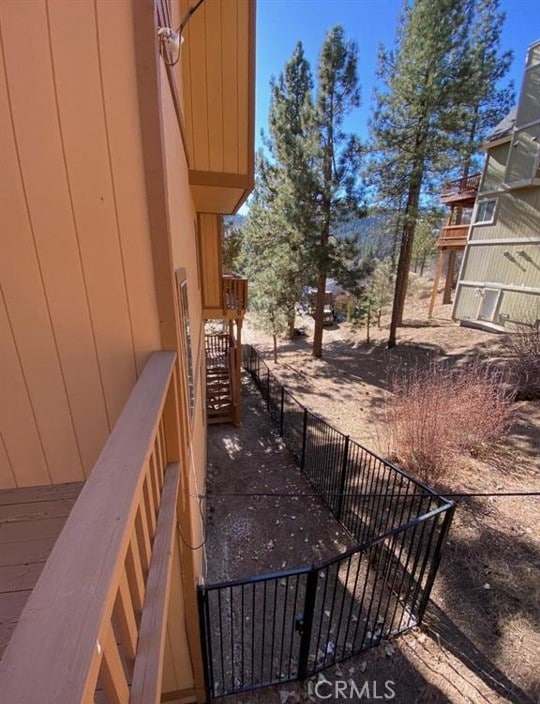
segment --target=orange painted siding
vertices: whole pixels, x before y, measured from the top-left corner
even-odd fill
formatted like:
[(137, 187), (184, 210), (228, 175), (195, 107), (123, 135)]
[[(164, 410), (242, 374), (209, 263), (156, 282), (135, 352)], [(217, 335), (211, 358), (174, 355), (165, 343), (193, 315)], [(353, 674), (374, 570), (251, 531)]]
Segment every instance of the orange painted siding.
[(160, 346), (139, 126), (131, 6), (129, 1), (82, 3), (57, 0), (53, 3), (5, 1), (0, 8), (2, 47), (0, 86), (0, 113), (3, 165), (0, 175), (3, 196), (0, 271), (2, 292), (0, 356), (3, 394), (0, 424), (2, 443), (0, 487), (76, 480), (87, 476), (150, 351)]
[[(189, 431), (189, 456), (187, 471), (191, 501), (191, 517), (194, 546), (203, 543), (201, 517), (196, 496), (203, 492), (205, 477), (205, 453), (206, 433), (202, 409), (204, 402), (200, 380), (200, 369), (204, 362), (204, 343), (202, 331), (202, 315), (201, 286), (198, 263), (195, 227), (197, 215), (194, 209), (188, 179), (188, 168), (180, 130), (164, 68), (161, 64), (161, 77), (162, 117), (169, 216), (170, 242), (174, 270), (185, 267), (188, 290), (193, 368), (195, 384), (195, 408)], [(195, 574), (203, 574), (201, 550), (194, 553)]]

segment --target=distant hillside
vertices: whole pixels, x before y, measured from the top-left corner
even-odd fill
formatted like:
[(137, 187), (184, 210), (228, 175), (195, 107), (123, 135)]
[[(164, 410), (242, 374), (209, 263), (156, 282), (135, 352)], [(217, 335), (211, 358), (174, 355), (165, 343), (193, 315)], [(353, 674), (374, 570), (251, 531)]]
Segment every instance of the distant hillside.
[[(381, 259), (390, 255), (392, 247), (392, 217), (388, 214), (378, 214), (360, 218), (355, 218), (340, 225), (332, 231), (332, 235), (338, 238), (353, 240), (357, 243), (360, 257), (371, 256)], [(245, 221), (246, 215), (235, 214), (224, 218), (229, 227), (240, 228)]]
[(361, 256), (371, 255), (379, 259), (390, 255), (392, 248), (392, 228), (393, 224), (391, 215), (380, 214), (360, 218), (356, 218), (340, 225), (333, 230), (332, 234), (337, 238), (347, 239), (355, 241), (359, 248), (359, 252)]

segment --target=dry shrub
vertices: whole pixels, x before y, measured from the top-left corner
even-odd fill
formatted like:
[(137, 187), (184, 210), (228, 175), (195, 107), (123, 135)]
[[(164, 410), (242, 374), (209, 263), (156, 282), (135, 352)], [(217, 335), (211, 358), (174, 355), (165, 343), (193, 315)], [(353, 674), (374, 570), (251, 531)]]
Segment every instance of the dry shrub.
[(508, 335), (506, 344), (510, 354), (512, 378), (516, 388), (516, 400), (531, 400), (540, 399), (540, 327), (524, 326), (516, 332)]
[(481, 450), (501, 437), (510, 425), (512, 396), (507, 380), (501, 373), (489, 369), (475, 361), (462, 370), (452, 371), (439, 364), (433, 364), (427, 369), (416, 369), (402, 374), (393, 380), (393, 394), (389, 399), (386, 411), (386, 425), (388, 445), (391, 453), (399, 463), (425, 482), (436, 484), (458, 458), (479, 454)]

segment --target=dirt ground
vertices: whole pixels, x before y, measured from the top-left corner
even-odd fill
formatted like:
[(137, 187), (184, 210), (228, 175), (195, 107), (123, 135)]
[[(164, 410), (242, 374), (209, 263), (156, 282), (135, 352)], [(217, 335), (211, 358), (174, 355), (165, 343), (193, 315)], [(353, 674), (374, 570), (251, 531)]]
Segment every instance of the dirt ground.
[[(349, 701), (384, 701), (384, 682), (394, 681), (395, 701), (401, 704), (431, 703), (475, 704), (479, 702), (523, 704), (540, 701), (540, 532), (538, 526), (539, 498), (457, 498), (458, 508), (423, 629), (398, 638), (390, 649), (381, 646), (323, 673), (328, 681), (353, 679), (364, 696), (347, 696)], [(299, 315), (296, 325), (305, 328), (308, 336), (281, 343), (278, 365), (271, 363), (271, 340), (247, 322), (244, 339), (265, 354), (275, 373), (304, 404), (368, 447), (384, 452), (381, 415), (392, 374), (404, 366), (444, 358), (458, 366), (475, 357), (499, 358), (503, 353), (502, 336), (460, 327), (449, 321), (449, 307), (436, 307), (433, 321), (426, 321), (428, 300), (421, 290), (407, 300), (405, 327), (399, 330), (399, 346), (390, 352), (385, 346), (388, 320), (383, 319), (381, 329), (372, 330), (372, 344), (365, 343), (365, 328), (355, 332), (344, 322), (324, 331), (324, 358), (316, 361), (310, 354), (312, 319)], [(285, 567), (305, 565), (346, 548), (348, 539), (318, 500), (259, 498), (246, 504), (245, 497), (210, 498), (207, 505), (209, 581), (245, 576)], [(212, 428), (209, 439), (209, 492), (245, 492), (247, 487), (270, 493), (307, 488), (275, 433), (270, 429), (264, 406), (248, 381), (243, 429)], [(486, 458), (472, 460), (448, 476), (442, 490), (456, 492), (539, 491), (540, 403), (518, 403), (511, 431)], [(307, 701), (340, 701), (328, 684), (317, 690), (327, 698), (314, 696), (313, 683), (294, 683), (234, 696), (229, 701), (267, 703)]]
[[(207, 550), (208, 560), (207, 581), (212, 582), (243, 578), (287, 568), (309, 566), (334, 556), (354, 545), (349, 537), (301, 475), (279, 436), (273, 428), (258, 391), (245, 374), (242, 388), (243, 422), (241, 427), (210, 426), (208, 434), (207, 491)], [(243, 494), (278, 494), (308, 493), (311, 497), (258, 496), (247, 499)]]

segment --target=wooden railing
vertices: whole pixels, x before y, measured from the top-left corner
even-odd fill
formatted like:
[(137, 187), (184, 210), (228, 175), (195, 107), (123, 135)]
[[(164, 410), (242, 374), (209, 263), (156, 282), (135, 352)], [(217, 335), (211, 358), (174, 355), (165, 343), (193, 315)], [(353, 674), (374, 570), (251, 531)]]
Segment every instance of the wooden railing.
[(450, 246), (454, 245), (455, 246), (465, 245), (467, 238), (470, 224), (460, 224), (458, 225), (451, 225), (443, 227), (441, 231), (441, 234), (437, 243), (439, 247)]
[(235, 311), (239, 313), (245, 311), (247, 307), (248, 297), (248, 279), (231, 275), (223, 275), (223, 291), (224, 307), (226, 311)]
[(205, 335), (205, 349), (207, 361), (211, 365), (213, 360), (225, 358), (232, 343), (232, 339), (230, 335), (226, 333), (220, 333), (216, 334), (209, 334)]
[(29, 599), (0, 664), (0, 697), (3, 704), (49, 704), (105, 702), (117, 704), (159, 702), (160, 698), (170, 584), (172, 547), (175, 534), (179, 465), (168, 461), (178, 440), (176, 423), (167, 420), (177, 412), (174, 352), (156, 352), (151, 356), (76, 503)]
[(477, 193), (479, 186), (481, 177), (481, 173), (476, 173), (464, 178), (455, 179), (444, 186), (441, 191), (441, 199), (443, 202), (459, 196), (472, 197)]

